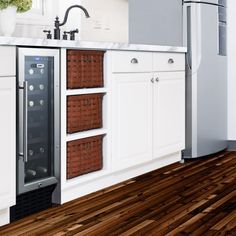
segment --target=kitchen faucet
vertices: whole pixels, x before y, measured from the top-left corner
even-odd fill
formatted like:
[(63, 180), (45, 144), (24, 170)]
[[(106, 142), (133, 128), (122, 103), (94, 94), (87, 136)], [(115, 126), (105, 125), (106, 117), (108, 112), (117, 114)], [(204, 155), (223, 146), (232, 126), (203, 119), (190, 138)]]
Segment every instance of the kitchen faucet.
[(61, 23), (60, 23), (58, 15), (55, 20), (54, 38), (55, 39), (60, 39), (60, 26), (61, 26), (65, 25), (68, 19), (68, 15), (71, 9), (76, 8), (80, 8), (85, 14), (86, 18), (89, 18), (90, 16), (88, 12), (83, 6), (79, 5), (73, 5), (71, 6), (66, 10), (63, 22)]

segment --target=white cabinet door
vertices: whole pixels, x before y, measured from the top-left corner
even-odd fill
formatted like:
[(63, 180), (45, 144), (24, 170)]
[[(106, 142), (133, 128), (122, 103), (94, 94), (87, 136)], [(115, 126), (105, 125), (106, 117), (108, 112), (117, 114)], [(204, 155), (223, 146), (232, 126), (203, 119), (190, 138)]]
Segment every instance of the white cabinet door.
[(7, 46), (0, 46), (0, 60), (1, 64), (0, 69), (0, 76), (15, 76), (16, 74), (16, 49), (15, 47)]
[(122, 169), (140, 164), (148, 161), (152, 159), (152, 99), (153, 83), (151, 82), (152, 74), (150, 73), (132, 73), (128, 74), (113, 74), (112, 94), (113, 98), (112, 105), (112, 145), (113, 153), (112, 151), (113, 169)]
[(7, 208), (15, 204), (16, 192), (15, 194), (16, 185), (15, 181), (16, 177), (16, 124), (16, 81), (15, 77), (0, 77), (0, 108), (1, 112), (0, 119), (0, 148), (1, 152), (0, 159), (0, 210)]
[(184, 149), (185, 145), (185, 72), (164, 72), (155, 74), (154, 93), (154, 105), (153, 112), (154, 110), (153, 123), (153, 157), (158, 158)]

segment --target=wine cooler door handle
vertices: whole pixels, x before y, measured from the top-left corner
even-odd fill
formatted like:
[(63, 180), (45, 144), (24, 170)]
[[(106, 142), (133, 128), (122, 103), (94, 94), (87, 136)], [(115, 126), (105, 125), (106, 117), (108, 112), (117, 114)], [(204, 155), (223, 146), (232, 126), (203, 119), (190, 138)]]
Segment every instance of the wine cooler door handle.
[(24, 91), (23, 95), (24, 103), (23, 107), (24, 111), (23, 120), (24, 118), (23, 125), (23, 142), (24, 148), (23, 146), (24, 154), (24, 162), (27, 162), (28, 160), (28, 82), (26, 81), (24, 81)]
[[(23, 85), (18, 88), (23, 90), (23, 124), (23, 153), (20, 153), (20, 156), (22, 156), (24, 162), (28, 162), (28, 82), (24, 80)], [(21, 136), (20, 138), (22, 138)]]

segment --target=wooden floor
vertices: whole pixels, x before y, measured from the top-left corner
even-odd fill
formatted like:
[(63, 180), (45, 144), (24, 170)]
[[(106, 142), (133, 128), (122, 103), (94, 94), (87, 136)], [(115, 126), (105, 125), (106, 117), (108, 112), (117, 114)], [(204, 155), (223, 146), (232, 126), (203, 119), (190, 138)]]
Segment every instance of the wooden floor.
[(169, 235), (207, 235), (209, 236), (228, 235), (236, 236), (236, 152), (227, 152), (208, 159), (189, 162), (183, 165), (178, 163), (147, 174), (142, 176), (88, 196), (71, 202), (62, 206), (56, 207), (24, 219), (7, 226), (0, 228), (0, 235), (22, 235), (27, 236), (38, 235), (42, 236), (47, 235), (59, 236), (64, 235), (76, 235), (95, 236), (105, 235), (109, 236), (116, 235), (156, 235), (154, 236)]

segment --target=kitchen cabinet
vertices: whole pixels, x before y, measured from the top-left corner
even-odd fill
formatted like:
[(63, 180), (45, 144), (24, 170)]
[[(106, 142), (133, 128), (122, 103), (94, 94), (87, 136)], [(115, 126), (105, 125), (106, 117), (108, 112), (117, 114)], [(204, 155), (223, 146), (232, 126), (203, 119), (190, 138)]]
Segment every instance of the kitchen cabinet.
[(0, 75), (1, 77), (6, 76), (15, 76), (16, 64), (16, 56), (15, 58), (16, 52), (16, 48), (14, 47), (4, 46), (0, 46), (0, 62), (1, 60)]
[[(107, 174), (108, 170), (107, 151), (108, 147), (107, 142), (109, 136), (107, 126), (107, 105), (109, 98), (107, 87), (107, 82), (106, 78), (103, 78), (103, 70), (99, 71), (100, 65), (103, 68), (103, 61), (106, 60), (106, 53), (103, 51), (89, 51), (84, 50), (80, 52), (66, 49), (61, 49), (61, 95), (60, 104), (61, 120), (60, 124), (61, 128), (60, 133), (61, 143), (60, 152), (61, 150), (60, 168), (59, 166), (60, 172), (56, 174), (59, 181), (59, 183), (56, 190), (53, 195), (53, 202), (61, 204), (67, 202), (87, 193), (89, 193), (95, 189), (94, 185), (89, 185), (88, 182), (95, 181), (101, 176)], [(101, 119), (101, 124), (90, 129), (89, 127), (81, 130), (75, 130), (72, 132), (68, 132), (69, 122), (70, 116), (75, 120), (72, 122), (78, 122), (78, 113), (75, 112), (79, 106), (84, 106), (80, 111), (80, 119), (83, 121), (79, 124), (85, 123), (89, 116), (98, 114)], [(68, 85), (68, 79), (72, 69), (73, 69), (73, 75), (84, 76), (89, 79), (93, 76), (97, 77), (97, 72), (101, 73), (103, 82), (95, 86), (94, 85), (90, 86), (89, 84), (95, 81), (86, 82), (88, 86), (84, 85), (73, 88)], [(96, 155), (96, 152), (99, 152), (98, 159), (94, 160), (86, 165), (87, 157), (77, 156), (82, 159), (79, 161), (69, 151), (73, 149), (75, 143), (80, 141), (85, 143), (81, 144), (77, 144), (77, 153), (82, 146), (84, 154), (90, 152)], [(79, 54), (84, 55), (86, 61), (82, 62), (83, 67), (79, 64), (81, 60), (77, 60), (74, 66), (69, 66), (68, 53), (78, 55), (74, 57), (74, 63)], [(100, 60), (102, 60), (99, 66), (94, 64), (97, 58), (91, 61), (92, 54), (101, 56)], [(73, 109), (68, 109), (70, 98), (77, 99), (76, 103), (73, 103)], [(102, 137), (101, 145), (97, 138), (98, 136)], [(82, 79), (76, 78), (76, 82), (80, 81)], [(89, 126), (93, 124), (90, 119)], [(98, 110), (98, 99), (100, 101)], [(79, 96), (81, 100), (77, 100)], [(73, 177), (71, 172), (74, 172)], [(74, 166), (70, 167), (72, 163)], [(81, 68), (76, 68), (81, 66)], [(94, 70), (91, 69), (92, 66)]]
[(112, 53), (112, 72), (115, 73), (138, 73), (151, 72), (152, 70), (152, 60), (153, 56), (152, 53), (148, 52), (133, 52), (121, 51), (117, 51)]
[(0, 210), (6, 208), (15, 204), (15, 175), (16, 171), (15, 169), (16, 155), (15, 144), (16, 140), (15, 127), (16, 120), (15, 105), (16, 101), (15, 100), (16, 88), (15, 81), (15, 77), (0, 77), (0, 106), (1, 110), (0, 123), (0, 131), (1, 129), (0, 138), (1, 149), (0, 164), (0, 179), (5, 181), (0, 181)]
[(185, 72), (161, 72), (154, 74), (155, 81), (154, 86), (153, 117), (153, 158), (159, 158), (170, 153), (173, 153), (184, 149), (185, 143)]
[(0, 225), (2, 225), (9, 222), (9, 207), (14, 205), (16, 200), (16, 77), (16, 69), (15, 65), (16, 59), (15, 47), (0, 47), (0, 59), (2, 64), (0, 68), (0, 108), (1, 112), (0, 121), (0, 143), (1, 147), (0, 164), (0, 219)]
[(113, 52), (112, 57), (113, 66), (112, 67), (112, 94), (113, 98), (112, 103), (112, 163), (113, 169), (117, 169), (121, 170), (128, 167), (132, 167), (178, 152), (184, 149), (185, 145), (185, 61), (184, 54), (169, 53)]
[(152, 142), (151, 138), (152, 128), (152, 94), (153, 88), (151, 81), (152, 77), (152, 73), (133, 73), (129, 74), (115, 74), (113, 77), (113, 107), (112, 117), (113, 123), (113, 149), (113, 169), (122, 169), (151, 160), (152, 152)]
[[(123, 51), (107, 50), (104, 57), (104, 88), (67, 89), (67, 66), (66, 62), (67, 54), (67, 49), (61, 49), (61, 146), (61, 156), (60, 173), (57, 175), (60, 182), (53, 196), (53, 202), (61, 204), (93, 192), (100, 190), (181, 160), (181, 150), (184, 149), (184, 140), (185, 128), (184, 124), (185, 112), (185, 53), (159, 53), (139, 51)], [(72, 95), (73, 96), (84, 94), (92, 94), (94, 93), (104, 93), (102, 113), (103, 117), (103, 127), (98, 129), (79, 132), (68, 134), (66, 131), (68, 116), (67, 115), (67, 98)], [(103, 134), (103, 169), (69, 179), (67, 179), (67, 143), (76, 140), (90, 137)]]

